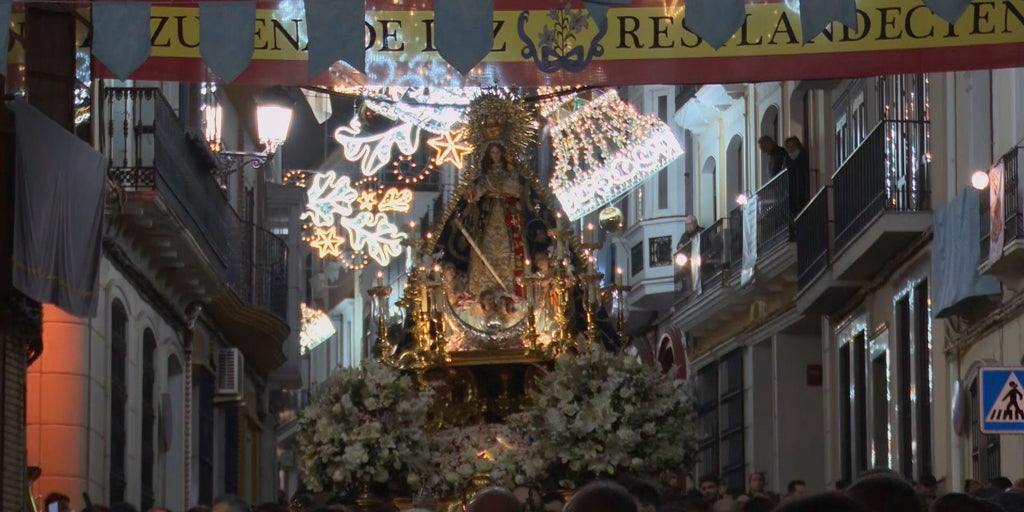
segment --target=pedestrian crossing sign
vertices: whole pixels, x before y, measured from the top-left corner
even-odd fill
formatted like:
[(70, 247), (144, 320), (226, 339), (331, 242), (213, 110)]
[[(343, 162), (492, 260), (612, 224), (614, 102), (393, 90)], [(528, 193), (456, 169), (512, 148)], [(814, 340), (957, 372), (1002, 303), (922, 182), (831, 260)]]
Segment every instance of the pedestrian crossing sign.
[(979, 372), (979, 379), (980, 427), (982, 432), (988, 434), (1024, 434), (1024, 368), (982, 368)]

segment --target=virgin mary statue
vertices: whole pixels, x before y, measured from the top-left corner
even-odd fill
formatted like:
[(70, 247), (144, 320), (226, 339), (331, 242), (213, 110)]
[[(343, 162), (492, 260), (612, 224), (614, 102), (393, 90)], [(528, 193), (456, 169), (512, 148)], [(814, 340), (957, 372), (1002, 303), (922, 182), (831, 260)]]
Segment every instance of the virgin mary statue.
[(468, 347), (473, 336), (503, 345), (502, 339), (520, 337), (522, 333), (513, 334), (526, 315), (528, 294), (522, 278), (531, 272), (531, 261), (535, 255), (547, 251), (552, 243), (551, 233), (556, 226), (550, 195), (524, 163), (534, 144), (532, 117), (529, 111), (521, 102), (484, 95), (473, 102), (467, 115), (468, 139), (475, 149), (462, 173), (461, 184), (445, 212), (432, 246), (427, 247), (446, 271), (446, 300), (443, 308), (453, 317), (447, 337), (454, 340), (456, 331), (465, 332)]

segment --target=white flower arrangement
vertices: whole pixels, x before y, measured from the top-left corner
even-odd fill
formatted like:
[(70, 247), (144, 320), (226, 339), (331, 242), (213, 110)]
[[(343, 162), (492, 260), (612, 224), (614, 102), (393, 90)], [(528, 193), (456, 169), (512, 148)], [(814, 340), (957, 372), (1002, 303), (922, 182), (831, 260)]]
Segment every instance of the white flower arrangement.
[(430, 452), (436, 464), (435, 471), (426, 477), (424, 482), (437, 496), (457, 496), (466, 492), (480, 478), (486, 478), (491, 485), (508, 485), (512, 483), (509, 461), (513, 454), (524, 451), (528, 446), (522, 432), (517, 432), (512, 426), (505, 424), (482, 424), (471, 426), (448, 429), (430, 434)]
[(697, 427), (693, 395), (687, 383), (662, 374), (659, 369), (645, 366), (632, 357), (610, 353), (595, 345), (578, 356), (564, 356), (556, 360), (554, 369), (539, 381), (526, 409), (527, 419), (522, 425), (532, 442), (518, 468), (517, 481), (545, 482), (570, 489), (590, 479), (627, 473), (634, 476), (651, 477), (668, 470), (688, 472), (696, 462), (700, 437)]
[(357, 491), (361, 486), (405, 484), (414, 489), (420, 487), (419, 478), (431, 462), (427, 457), (425, 433), (428, 412), (433, 400), (432, 390), (419, 390), (409, 377), (376, 361), (365, 361), (360, 369), (339, 369), (317, 392), (312, 403), (301, 412), (298, 438), (301, 452), (300, 466), (307, 484), (313, 492), (328, 491), (343, 493)]

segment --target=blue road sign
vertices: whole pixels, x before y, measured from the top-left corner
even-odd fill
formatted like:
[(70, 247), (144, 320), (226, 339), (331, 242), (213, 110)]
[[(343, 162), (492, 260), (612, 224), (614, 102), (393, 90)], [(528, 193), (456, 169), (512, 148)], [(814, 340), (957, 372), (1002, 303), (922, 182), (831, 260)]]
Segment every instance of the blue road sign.
[(988, 434), (1024, 434), (1024, 368), (982, 368), (979, 372), (979, 383), (980, 423), (981, 431)]

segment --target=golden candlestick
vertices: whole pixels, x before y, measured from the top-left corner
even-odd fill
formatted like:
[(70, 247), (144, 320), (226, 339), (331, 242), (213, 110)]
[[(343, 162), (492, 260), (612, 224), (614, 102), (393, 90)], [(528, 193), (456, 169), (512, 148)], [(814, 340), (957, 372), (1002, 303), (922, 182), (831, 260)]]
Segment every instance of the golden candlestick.
[(377, 307), (377, 328), (376, 345), (381, 354), (382, 359), (387, 361), (393, 357), (393, 348), (389, 340), (387, 322), (387, 309), (388, 311), (387, 299), (392, 292), (392, 287), (383, 285), (382, 274), (378, 272), (377, 280), (378, 284), (367, 291), (373, 297)]

